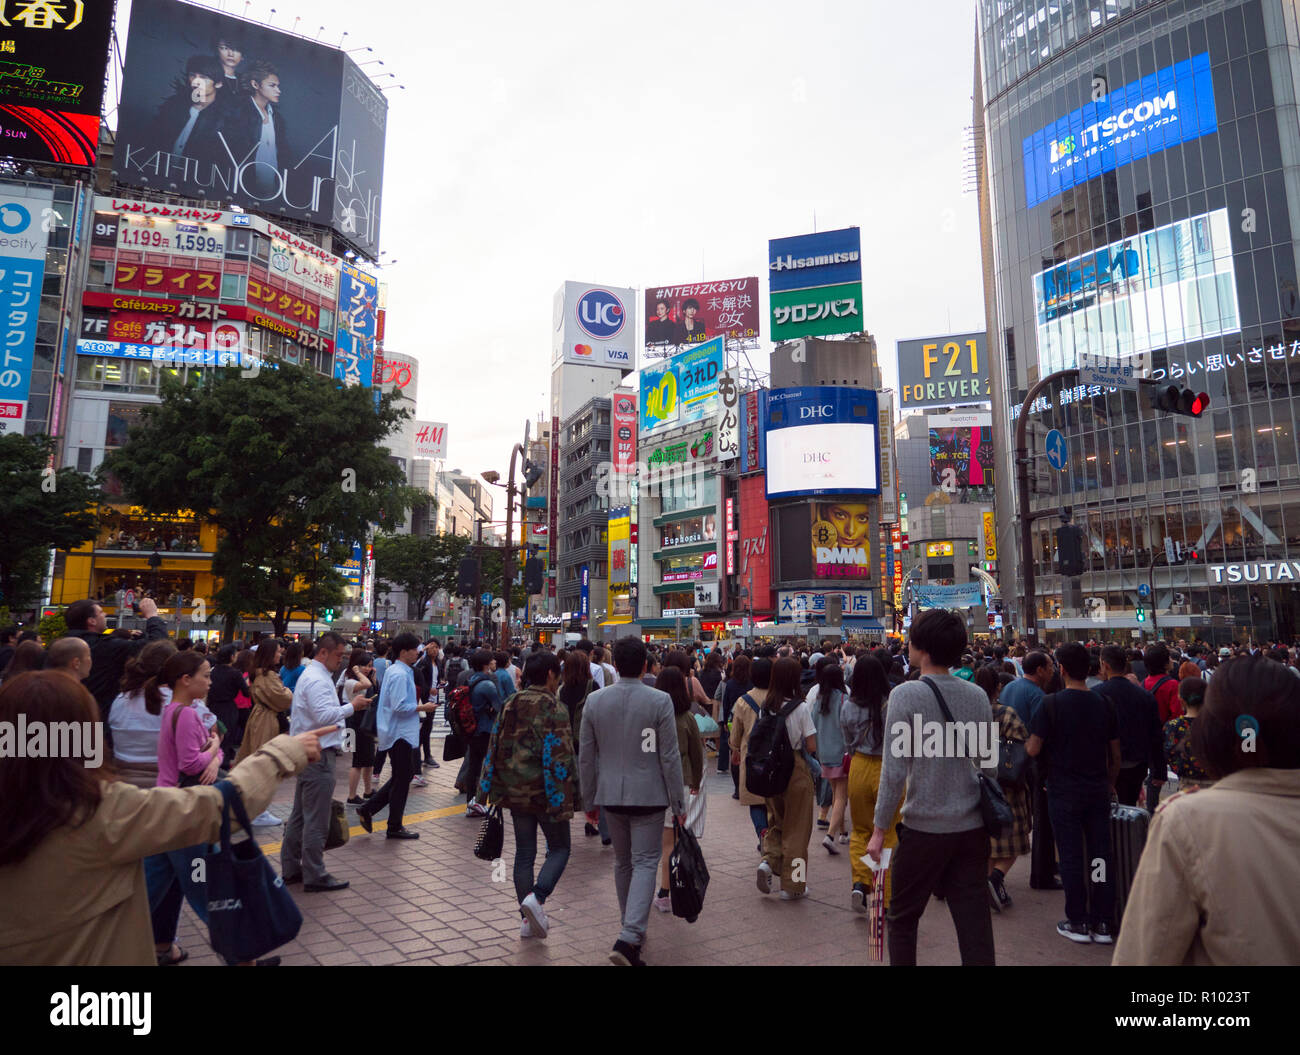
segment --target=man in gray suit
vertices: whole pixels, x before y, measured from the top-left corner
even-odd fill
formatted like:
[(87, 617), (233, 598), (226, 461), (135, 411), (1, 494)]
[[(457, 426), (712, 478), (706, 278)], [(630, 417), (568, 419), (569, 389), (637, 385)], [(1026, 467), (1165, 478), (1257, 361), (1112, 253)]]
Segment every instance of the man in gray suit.
[[(596, 789), (590, 804), (604, 808), (616, 857), (616, 886), (623, 926), (610, 956), (611, 963), (622, 966), (641, 966), (640, 949), (645, 937), (661, 855), (665, 807), (669, 807), (684, 824), (684, 789), (674, 710), (669, 695), (641, 683), (646, 664), (646, 645), (636, 637), (619, 638), (612, 651), (619, 682), (589, 695), (584, 708), (580, 733), (580, 787)], [(594, 809), (587, 819), (595, 824)]]

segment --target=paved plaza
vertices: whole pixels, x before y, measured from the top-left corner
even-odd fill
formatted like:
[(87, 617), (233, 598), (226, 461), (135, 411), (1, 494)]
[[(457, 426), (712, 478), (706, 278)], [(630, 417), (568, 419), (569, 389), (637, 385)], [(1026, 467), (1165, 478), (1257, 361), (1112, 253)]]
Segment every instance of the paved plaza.
[[(351, 841), (325, 855), (329, 872), (352, 885), (336, 893), (304, 893), (300, 885), (291, 888), (305, 919), (297, 940), (279, 949), (285, 965), (414, 964), (605, 965), (619, 928), (612, 849), (585, 835), (581, 814), (572, 821), (572, 855), (558, 887), (545, 904), (552, 928), (547, 940), (519, 939), (519, 919), (511, 877), (513, 836), (507, 815), (504, 863), (495, 868), (472, 855), (481, 820), (467, 818), (453, 787), (458, 761), (425, 772), (429, 787), (411, 789), (405, 824), (421, 834), (419, 841), (388, 841), (384, 836), (386, 812), (380, 814), (369, 837), (357, 826), (355, 809), (348, 808), (353, 825)], [(711, 876), (704, 911), (694, 924), (653, 909), (643, 955), (649, 965), (869, 965), (866, 920), (849, 909), (850, 871), (847, 845), (836, 858), (826, 854), (816, 833), (810, 852), (808, 899), (789, 903), (757, 893), (754, 875), (759, 858), (747, 808), (731, 798), (731, 777), (715, 773), (716, 760), (709, 760), (707, 825), (701, 843)], [(1075, 945), (1054, 933), (1064, 907), (1062, 893), (1030, 890), (1028, 857), (1019, 860), (1006, 882), (1015, 907), (993, 917), (997, 959), (1001, 965), (1108, 965), (1113, 946)], [(919, 926), (919, 964), (960, 964), (955, 933), (945, 905), (933, 900)], [(178, 940), (191, 955), (187, 964), (217, 964), (206, 931), (186, 905)], [(258, 839), (277, 871), (282, 828), (258, 828)], [(271, 811), (286, 818), (292, 806), (294, 780), (282, 782)], [(340, 761), (335, 798), (346, 798), (347, 767)]]

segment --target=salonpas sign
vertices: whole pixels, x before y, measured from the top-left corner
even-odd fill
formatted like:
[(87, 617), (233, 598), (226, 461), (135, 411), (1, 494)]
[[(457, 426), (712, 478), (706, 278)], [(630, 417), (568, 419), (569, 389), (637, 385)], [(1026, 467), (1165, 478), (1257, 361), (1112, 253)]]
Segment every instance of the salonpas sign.
[(1300, 561), (1276, 561), (1270, 562), (1239, 563), (1209, 566), (1208, 570), (1214, 584), (1249, 582), (1276, 582), (1287, 581), (1300, 582)]

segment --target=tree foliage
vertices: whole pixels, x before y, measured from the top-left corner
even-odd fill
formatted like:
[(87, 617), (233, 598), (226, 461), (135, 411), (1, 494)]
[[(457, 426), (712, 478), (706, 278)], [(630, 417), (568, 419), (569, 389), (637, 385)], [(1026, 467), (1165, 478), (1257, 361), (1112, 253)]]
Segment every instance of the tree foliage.
[(98, 526), (95, 506), (101, 495), (91, 479), (73, 468), (49, 469), (54, 443), (48, 436), (0, 435), (0, 554), (0, 598), (10, 609), (19, 610), (37, 605), (50, 548), (70, 550), (95, 537)]
[(106, 458), (103, 470), (116, 476), (130, 500), (160, 514), (190, 509), (214, 522), (220, 531), (212, 569), (222, 584), (213, 600), (229, 638), (242, 612), (270, 617), (278, 634), (285, 633), (290, 612), (340, 604), (342, 580), (332, 569), (347, 558), (351, 540), (366, 540), (373, 522), (391, 530), (410, 508), (414, 496), (401, 471), (380, 446), (409, 412), (396, 407), (394, 395), (384, 395), (376, 411), (372, 389), (342, 386), (311, 371), (282, 363), (248, 378), (236, 370), (212, 370), (183, 384), (165, 377), (160, 405), (145, 408), (126, 445)]
[(421, 618), (426, 605), (439, 590), (445, 590), (450, 596), (455, 594), (458, 565), (469, 543), (468, 539), (450, 534), (420, 536), (381, 534), (374, 539), (375, 571), (377, 586), (381, 581), (396, 590), (405, 590), (415, 612), (414, 618)]

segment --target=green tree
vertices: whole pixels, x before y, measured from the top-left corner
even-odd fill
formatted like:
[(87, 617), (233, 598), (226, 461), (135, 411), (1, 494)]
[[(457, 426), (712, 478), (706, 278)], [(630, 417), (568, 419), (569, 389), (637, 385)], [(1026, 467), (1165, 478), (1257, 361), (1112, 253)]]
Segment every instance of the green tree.
[(66, 635), (68, 630), (65, 618), (63, 610), (61, 610), (51, 615), (42, 617), (37, 628), (37, 632), (43, 646), (48, 649), (53, 641)]
[(37, 605), (50, 548), (70, 550), (95, 537), (98, 523), (94, 507), (101, 495), (91, 479), (72, 468), (50, 469), (54, 443), (48, 436), (0, 435), (0, 529), (0, 601), (15, 611)]
[(439, 590), (445, 590), (450, 597), (455, 594), (459, 562), (466, 552), (469, 539), (450, 534), (421, 536), (380, 534), (374, 541), (377, 583), (380, 579), (394, 590), (404, 590), (413, 603), (417, 619), (421, 617), (427, 604)]
[(370, 388), (341, 386), (331, 379), (281, 362), (249, 378), (237, 370), (212, 370), (183, 383), (164, 377), (161, 404), (145, 408), (126, 445), (106, 458), (102, 471), (114, 473), (130, 500), (158, 514), (190, 509), (214, 522), (220, 531), (212, 569), (222, 584), (212, 602), (223, 617), (223, 635), (229, 639), (242, 612), (269, 616), (277, 634), (284, 634), (292, 610), (339, 606), (341, 581), (332, 568), (346, 558), (348, 540), (365, 540), (373, 523), (392, 530), (411, 506), (416, 492), (406, 486), (402, 472), (380, 445), (410, 412), (396, 407), (394, 395), (382, 396), (377, 411)]

